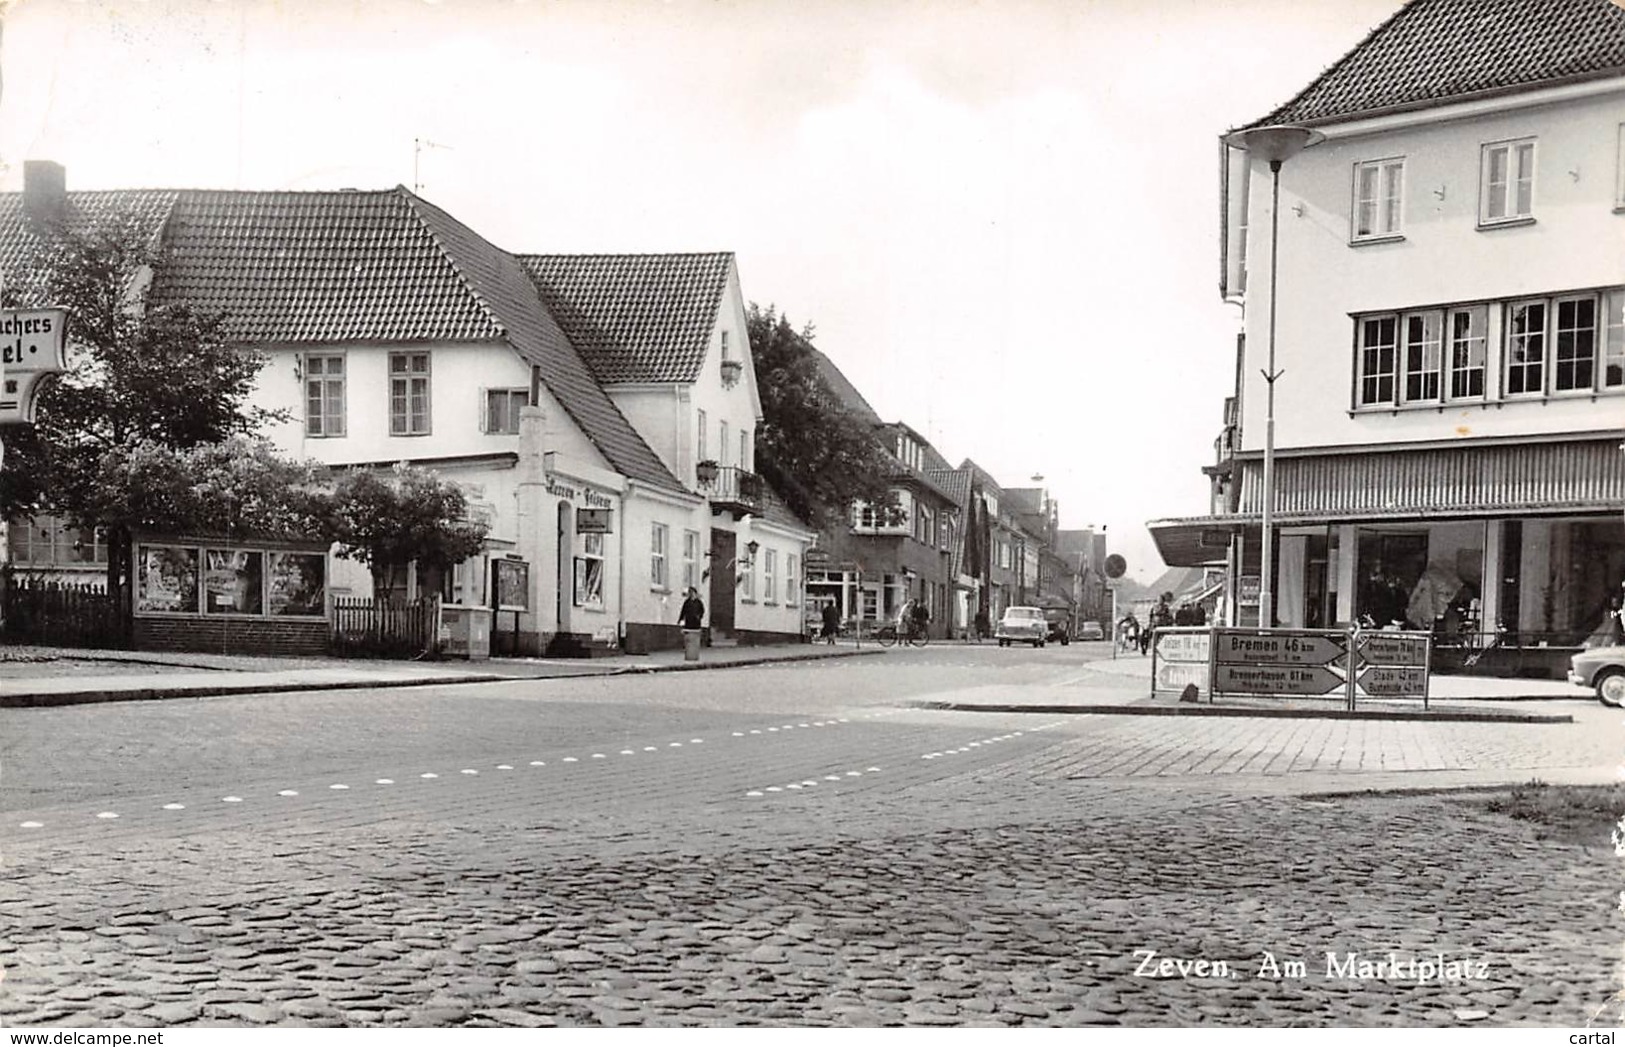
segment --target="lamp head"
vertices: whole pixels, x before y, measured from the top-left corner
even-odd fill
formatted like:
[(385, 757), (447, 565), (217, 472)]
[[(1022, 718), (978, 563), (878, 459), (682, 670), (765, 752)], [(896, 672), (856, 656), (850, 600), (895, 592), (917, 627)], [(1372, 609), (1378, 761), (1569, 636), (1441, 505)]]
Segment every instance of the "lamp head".
[(1309, 128), (1293, 125), (1271, 125), (1234, 131), (1224, 136), (1223, 140), (1227, 145), (1245, 150), (1252, 156), (1273, 163), (1279, 163), (1291, 158), (1303, 150), (1324, 140), (1324, 134)]
[(754, 540), (747, 542), (746, 549), (751, 557), (754, 557), (758, 551), (760, 547), (758, 542)]

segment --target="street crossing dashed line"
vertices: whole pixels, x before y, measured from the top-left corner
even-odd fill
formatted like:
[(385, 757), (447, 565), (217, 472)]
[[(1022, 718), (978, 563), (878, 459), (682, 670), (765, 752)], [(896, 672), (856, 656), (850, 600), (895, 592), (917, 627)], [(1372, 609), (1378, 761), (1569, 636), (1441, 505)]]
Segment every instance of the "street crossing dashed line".
[[(809, 729), (837, 726), (852, 723), (851, 717), (839, 717), (825, 720), (786, 724), (765, 729), (769, 734), (803, 728)], [(835, 781), (879, 772), (881, 768), (871, 767), (864, 771), (849, 771), (842, 775), (828, 775), (825, 780)], [(858, 715), (860, 719), (875, 719), (893, 714), (900, 710), (879, 710)], [(21, 829), (41, 829), (47, 827), (43, 821), (27, 820), (18, 824)], [(173, 802), (161, 805), (159, 809), (172, 812), (187, 810), (187, 804)], [(95, 814), (96, 819), (107, 821), (119, 819), (121, 814), (113, 811), (102, 811)], [(733, 731), (730, 736), (737, 738), (763, 735), (763, 729), (752, 729), (747, 732)], [(228, 795), (220, 798), (221, 803), (238, 804), (246, 802), (243, 796)], [(329, 784), (328, 791), (351, 791), (351, 785), (342, 782)], [(283, 789), (276, 792), (277, 797), (292, 798), (300, 796), (299, 790)], [(378, 778), (372, 784), (382, 787), (396, 785), (396, 779)], [(810, 779), (794, 783), (794, 789), (816, 786), (819, 781)], [(417, 776), (422, 780), (435, 780), (441, 776), (435, 772), (422, 772)], [(479, 776), (477, 768), (462, 768), (459, 774), (470, 777)], [(580, 763), (580, 758), (566, 755), (560, 762), (568, 764)], [(668, 749), (683, 749), (685, 742), (672, 741), (667, 744)], [(694, 737), (687, 741), (688, 746), (704, 744), (705, 738)], [(643, 752), (660, 752), (660, 746), (649, 745), (641, 747)], [(546, 760), (531, 760), (529, 767), (546, 767)], [(514, 770), (512, 764), (497, 764), (496, 770)], [(590, 759), (606, 759), (605, 753), (592, 753)], [(634, 749), (620, 750), (621, 755), (638, 755)], [(767, 791), (781, 791), (792, 786), (772, 786)], [(747, 795), (763, 795), (756, 791)]]
[(922, 754), (921, 759), (929, 760), (967, 753), (985, 746), (993, 745), (1018, 738), (1024, 735), (1061, 726), (1066, 721), (1054, 721), (1031, 728), (1026, 731), (1015, 731), (1006, 734), (971, 742), (961, 747)]

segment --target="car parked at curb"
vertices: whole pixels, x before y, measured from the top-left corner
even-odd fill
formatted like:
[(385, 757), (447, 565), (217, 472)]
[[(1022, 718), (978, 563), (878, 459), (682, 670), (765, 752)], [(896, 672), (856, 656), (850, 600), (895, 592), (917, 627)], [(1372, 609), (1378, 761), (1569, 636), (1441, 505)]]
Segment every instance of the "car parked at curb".
[(1078, 637), (1079, 641), (1103, 641), (1106, 637), (1101, 624), (1097, 621), (1089, 620), (1081, 623), (1079, 628)]
[(1606, 705), (1616, 707), (1625, 705), (1625, 645), (1609, 645), (1582, 650), (1572, 656), (1568, 677), (1570, 683), (1593, 689), (1598, 700)]
[(1036, 648), (1045, 646), (1050, 626), (1042, 608), (1027, 606), (1013, 606), (1007, 608), (996, 627), (994, 635), (1001, 647), (1007, 646), (1014, 642), (1029, 642)]

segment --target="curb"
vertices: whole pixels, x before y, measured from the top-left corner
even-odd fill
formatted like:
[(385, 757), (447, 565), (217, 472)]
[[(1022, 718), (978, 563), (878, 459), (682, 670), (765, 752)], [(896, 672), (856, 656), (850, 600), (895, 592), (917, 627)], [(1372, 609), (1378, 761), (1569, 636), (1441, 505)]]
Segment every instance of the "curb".
[(747, 667), (781, 663), (816, 661), (882, 653), (879, 648), (873, 651), (859, 649), (833, 654), (804, 655), (723, 662), (676, 663), (668, 665), (606, 667), (602, 670), (565, 673), (555, 676), (530, 676), (484, 673), (474, 673), (426, 679), (352, 680), (330, 682), (290, 682), (266, 684), (233, 684), (168, 687), (157, 686), (114, 691), (98, 690), (11, 694), (0, 693), (0, 708), (36, 708), (103, 703), (231, 696), (238, 695), (419, 687), (479, 683), (545, 681)]
[(1242, 717), (1271, 718), (1475, 722), (1549, 724), (1574, 722), (1569, 714), (1551, 714), (1450, 711), (1406, 713), (1377, 710), (1288, 709), (1204, 706), (1095, 705), (1091, 706), (1063, 705), (972, 704), (968, 703), (918, 701), (909, 703), (907, 707), (936, 710), (974, 712), (1098, 715)]

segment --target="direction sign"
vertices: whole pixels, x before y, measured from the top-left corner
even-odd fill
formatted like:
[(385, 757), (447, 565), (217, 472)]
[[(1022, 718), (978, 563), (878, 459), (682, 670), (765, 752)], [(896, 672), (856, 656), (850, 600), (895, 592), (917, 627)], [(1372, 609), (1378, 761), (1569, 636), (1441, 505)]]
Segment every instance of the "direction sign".
[(1415, 697), (1424, 695), (1427, 687), (1427, 675), (1425, 669), (1418, 667), (1369, 666), (1357, 677), (1357, 684), (1369, 695), (1375, 697)]
[(1426, 666), (1428, 657), (1428, 637), (1424, 635), (1372, 632), (1360, 634), (1359, 647), (1362, 663), (1389, 666)]
[(1282, 665), (1253, 665), (1219, 664), (1215, 666), (1215, 691), (1221, 693), (1245, 693), (1249, 694), (1318, 696), (1330, 694), (1345, 689), (1346, 680), (1322, 666), (1301, 667)]
[(1341, 668), (1346, 665), (1347, 639), (1342, 636), (1276, 630), (1266, 634), (1245, 630), (1218, 630), (1215, 640), (1216, 646), (1215, 660), (1220, 663), (1248, 665), (1335, 665)]
[(1183, 691), (1186, 686), (1194, 684), (1200, 692), (1206, 693), (1207, 687), (1207, 667), (1205, 663), (1189, 662), (1164, 662), (1158, 664), (1153, 684), (1153, 691)]
[(1209, 659), (1209, 636), (1206, 630), (1187, 632), (1166, 632), (1159, 630), (1155, 636), (1156, 654), (1159, 661), (1206, 664)]

